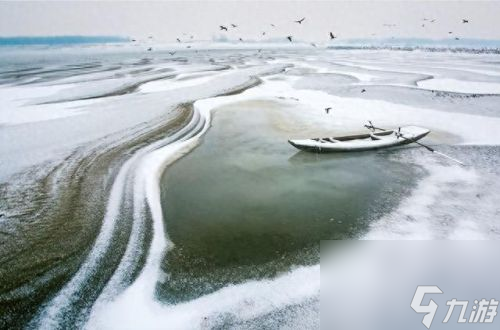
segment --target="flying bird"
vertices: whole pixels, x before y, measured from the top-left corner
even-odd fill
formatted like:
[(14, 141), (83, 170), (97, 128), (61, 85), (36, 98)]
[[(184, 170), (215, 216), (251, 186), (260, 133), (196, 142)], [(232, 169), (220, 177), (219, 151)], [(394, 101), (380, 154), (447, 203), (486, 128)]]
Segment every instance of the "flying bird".
[(243, 42), (243, 39), (241, 38), (239, 38), (239, 41)]
[(448, 34), (452, 34), (454, 32), (450, 31), (449, 30)]
[(275, 25), (273, 24), (269, 24), (273, 27), (275, 27)]
[(457, 37), (455, 37), (455, 40), (459, 40), (459, 38)]
[(150, 47), (146, 50), (148, 51), (152, 51), (152, 47)]
[(195, 37), (192, 35), (191, 34), (190, 39), (193, 39)]
[(176, 38), (177, 42), (181, 43), (180, 42), (182, 41), (178, 38)]
[(469, 20), (467, 19), (462, 19), (462, 23), (469, 23)]
[(131, 39), (132, 42), (136, 42), (136, 39)]
[(173, 55), (177, 52), (173, 51), (175, 52), (169, 52), (170, 55)]
[(361, 92), (362, 93), (366, 92), (366, 89), (362, 89)]
[(305, 17), (301, 18), (303, 19), (297, 20), (295, 21), (296, 23), (301, 24), (302, 24), (302, 23), (305, 19)]
[(331, 31), (329, 34), (331, 40), (335, 39), (336, 37)]
[(191, 45), (189, 45), (185, 48), (189, 48), (187, 49), (191, 48)]
[(220, 30), (223, 30), (228, 31), (228, 28), (224, 26), (220, 25)]
[(263, 37), (265, 34), (266, 36), (266, 32), (262, 32)]
[(318, 46), (314, 43), (310, 43), (313, 47), (317, 47)]
[(236, 26), (238, 25), (232, 24), (230, 25), (234, 28), (238, 27)]
[(330, 107), (328, 107), (324, 109), (327, 115), (329, 112), (332, 108)]
[(287, 38), (291, 43), (292, 41), (292, 36), (287, 36)]

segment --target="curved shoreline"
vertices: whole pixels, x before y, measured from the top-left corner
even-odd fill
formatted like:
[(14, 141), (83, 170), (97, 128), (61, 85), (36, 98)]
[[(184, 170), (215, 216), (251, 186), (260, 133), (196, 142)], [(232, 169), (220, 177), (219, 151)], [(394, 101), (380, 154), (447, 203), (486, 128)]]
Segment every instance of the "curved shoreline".
[[(168, 233), (165, 229), (160, 195), (160, 178), (167, 167), (197, 147), (211, 125), (212, 113), (215, 109), (223, 105), (235, 102), (246, 97), (243, 92), (239, 94), (232, 92), (223, 95), (196, 101), (193, 105), (195, 114), (189, 126), (193, 126), (193, 134), (151, 152), (143, 158), (138, 170), (144, 176), (139, 180), (145, 188), (141, 192), (140, 199), (144, 199), (151, 214), (153, 222), (153, 237), (147, 259), (141, 273), (133, 283), (117, 296), (100, 298), (93, 308), (86, 329), (101, 328), (114, 328), (109, 322), (114, 319), (113, 315), (123, 315), (130, 306), (147, 306), (156, 313), (157, 318), (166, 318), (178, 325), (192, 324), (204, 319), (203, 315), (221, 312), (233, 308), (223, 298), (220, 302), (220, 296), (234, 297), (238, 295), (238, 300), (247, 301), (258, 299), (264, 305), (254, 311), (246, 311), (248, 319), (254, 318), (264, 314), (304, 302), (315, 297), (319, 294), (319, 265), (299, 267), (288, 273), (271, 280), (261, 281), (250, 281), (225, 287), (210, 294), (177, 305), (164, 305), (155, 299), (156, 282), (162, 280), (161, 263), (165, 252), (173, 248), (173, 244), (168, 238)], [(265, 298), (255, 292), (247, 291), (247, 286), (267, 286), (271, 287), (288, 286), (290, 281), (295, 281), (299, 278), (308, 279), (310, 285), (291, 295), (286, 293), (271, 305), (264, 303)], [(134, 320), (128, 320), (126, 328), (132, 329), (136, 326), (143, 325)], [(181, 311), (186, 309), (191, 310), (188, 314), (180, 312), (180, 318), (173, 315), (174, 311)], [(209, 302), (211, 312), (202, 309)], [(317, 281), (310, 280), (317, 277)], [(252, 83), (248, 88), (254, 87)], [(193, 310), (199, 310), (196, 314)]]
[[(87, 258), (73, 277), (55, 297), (41, 308), (38, 316), (33, 319), (29, 327), (52, 328), (60, 326), (64, 314), (64, 323), (68, 322), (66, 315), (69, 311), (81, 297), (76, 297), (83, 285), (87, 283), (102, 259), (109, 249), (112, 239), (116, 232), (117, 221), (125, 215), (120, 215), (122, 206), (127, 200), (125, 186), (133, 188), (132, 199), (133, 206), (131, 235), (128, 240), (127, 247), (119, 264), (99, 295), (98, 301), (108, 301), (127, 287), (130, 280), (130, 268), (136, 268), (139, 261), (137, 254), (138, 248), (143, 242), (149, 216), (152, 216), (153, 229), (150, 250), (145, 252), (148, 256), (147, 260), (151, 262), (151, 247), (155, 246), (161, 250), (166, 246), (167, 239), (162, 239), (164, 231), (162, 221), (159, 186), (159, 178), (164, 168), (190, 150), (178, 153), (183, 148), (193, 143), (193, 138), (199, 138), (205, 133), (209, 126), (209, 117), (196, 110), (192, 110), (193, 114), (189, 123), (174, 134), (163, 138), (138, 150), (122, 166), (111, 189), (110, 196), (103, 224), (95, 243)], [(259, 84), (259, 80), (251, 77), (245, 84), (234, 87), (230, 90), (219, 95), (238, 93)], [(78, 322), (84, 322), (89, 311), (82, 310), (77, 317)], [(144, 273), (148, 271), (148, 261), (146, 261), (136, 280)], [(162, 159), (158, 158), (163, 153), (167, 153), (168, 158)]]

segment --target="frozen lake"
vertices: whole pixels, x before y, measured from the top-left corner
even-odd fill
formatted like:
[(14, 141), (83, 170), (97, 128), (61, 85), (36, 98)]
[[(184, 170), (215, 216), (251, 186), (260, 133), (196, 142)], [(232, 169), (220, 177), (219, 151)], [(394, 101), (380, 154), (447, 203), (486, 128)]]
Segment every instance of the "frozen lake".
[[(500, 189), (500, 78), (500, 55), (412, 51), (269, 48), (259, 51), (252, 49), (206, 49), (178, 50), (173, 56), (162, 46), (148, 53), (134, 46), (109, 46), (104, 47), (4, 48), (0, 65), (0, 327), (129, 329), (154, 328), (167, 324), (176, 329), (211, 328), (314, 327), (319, 321), (319, 241), (326, 239), (500, 239)], [(316, 154), (301, 152), (287, 143), (288, 139), (338, 135), (363, 132), (368, 119), (379, 127), (422, 126), (432, 130), (423, 142), (468, 164), (464, 167), (413, 145), (402, 148), (347, 154)]]

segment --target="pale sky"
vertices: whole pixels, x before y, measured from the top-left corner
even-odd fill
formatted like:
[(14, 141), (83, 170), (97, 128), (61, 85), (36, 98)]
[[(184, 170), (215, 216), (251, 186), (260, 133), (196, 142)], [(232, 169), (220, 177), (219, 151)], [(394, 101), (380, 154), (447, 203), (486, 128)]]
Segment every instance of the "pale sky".
[[(208, 40), (215, 36), (226, 35), (232, 39), (242, 39), (282, 38), (287, 35), (292, 35), (298, 39), (314, 41), (327, 41), (329, 31), (333, 32), (341, 38), (400, 37), (418, 37), (439, 39), (450, 37), (448, 30), (463, 38), (500, 39), (500, 1), (314, 1), (126, 1), (0, 1), (0, 36), (67, 35), (117, 35), (143, 39), (152, 34), (157, 41), (175, 41), (175, 37), (188, 38), (182, 34), (193, 35), (199, 40)], [(232, 23), (237, 24), (237, 28), (224, 32), (219, 31), (219, 25), (228, 26)], [(307, 17), (302, 25), (292, 22), (303, 17)], [(434, 24), (423, 20), (424, 18), (435, 19)], [(462, 18), (470, 19), (468, 24), (462, 24)], [(391, 27), (383, 24), (396, 25)]]

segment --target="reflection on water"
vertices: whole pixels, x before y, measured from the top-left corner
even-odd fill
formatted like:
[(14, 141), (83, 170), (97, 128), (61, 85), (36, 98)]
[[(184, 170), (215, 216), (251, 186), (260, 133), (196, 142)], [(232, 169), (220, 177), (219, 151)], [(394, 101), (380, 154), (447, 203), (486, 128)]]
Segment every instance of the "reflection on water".
[(166, 170), (162, 183), (162, 199), (167, 233), (176, 246), (165, 256), (164, 267), (169, 279), (158, 287), (160, 296), (169, 301), (186, 300), (217, 289), (224, 285), (249, 279), (271, 276), (300, 264), (319, 263), (319, 242), (323, 239), (354, 239), (364, 232), (374, 212), (381, 213), (388, 211), (411, 184), (411, 169), (408, 165), (390, 161), (388, 152), (375, 152), (331, 154), (316, 154), (299, 152), (287, 143), (290, 133), (298, 129), (290, 126), (285, 131), (275, 125), (273, 119), (276, 111), (282, 111), (275, 102), (254, 101), (234, 104), (220, 109), (215, 114), (212, 126), (198, 148)]

